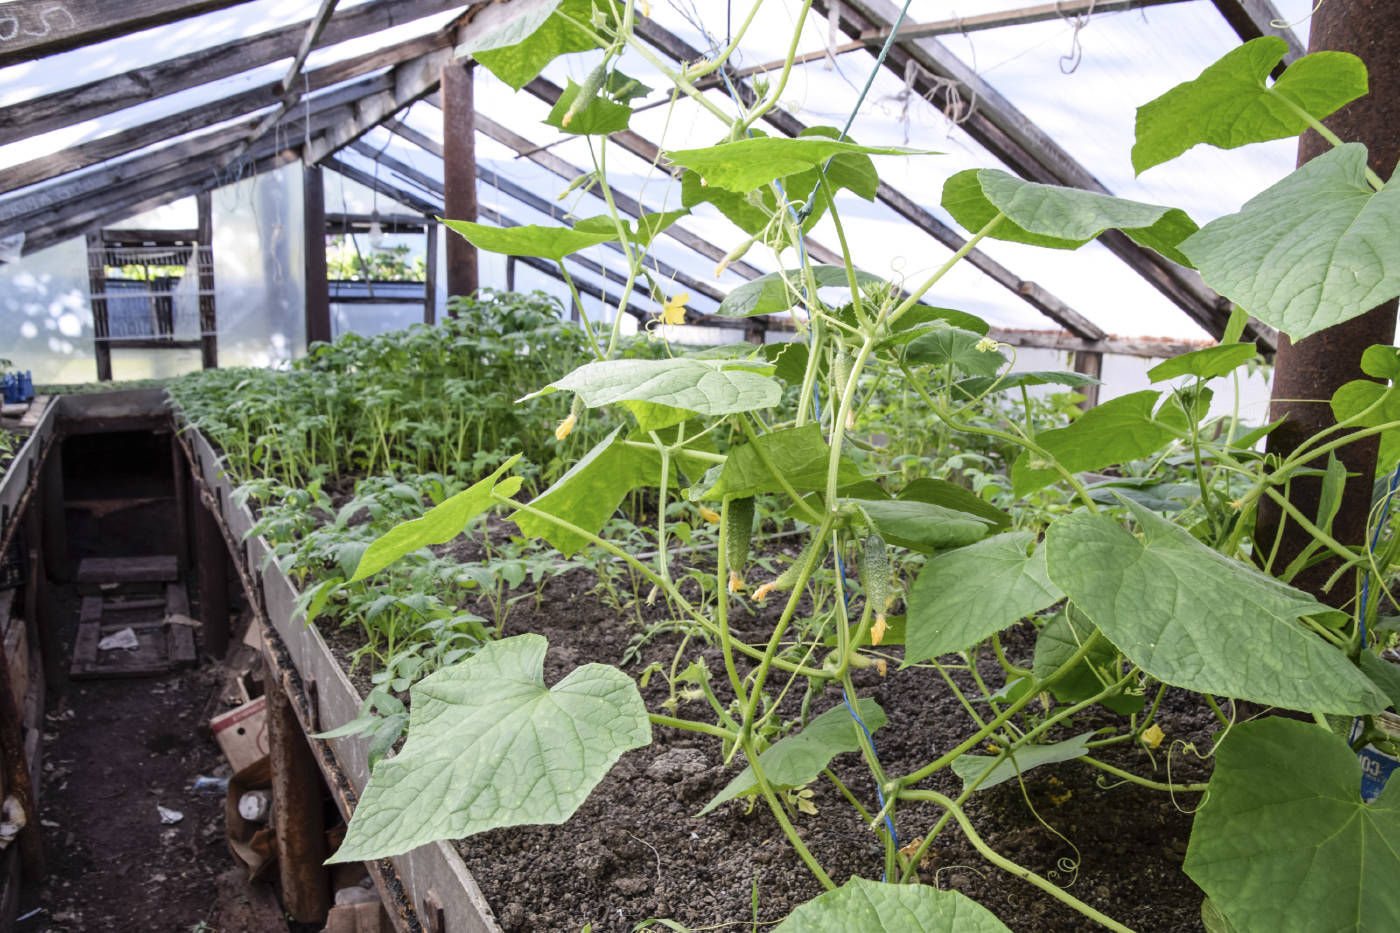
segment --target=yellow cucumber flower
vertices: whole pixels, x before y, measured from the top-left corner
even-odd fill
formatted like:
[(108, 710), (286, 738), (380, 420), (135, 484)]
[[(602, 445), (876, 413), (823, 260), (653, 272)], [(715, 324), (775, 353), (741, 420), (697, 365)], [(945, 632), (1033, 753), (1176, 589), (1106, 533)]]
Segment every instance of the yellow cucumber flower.
[(667, 299), (663, 306), (660, 317), (664, 324), (673, 325), (681, 325), (685, 323), (685, 306), (691, 298), (688, 292), (682, 292)]

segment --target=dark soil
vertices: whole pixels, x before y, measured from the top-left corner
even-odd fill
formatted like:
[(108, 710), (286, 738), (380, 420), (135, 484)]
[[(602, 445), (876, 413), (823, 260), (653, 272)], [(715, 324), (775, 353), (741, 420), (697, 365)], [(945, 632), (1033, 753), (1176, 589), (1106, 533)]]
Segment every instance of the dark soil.
[[(198, 734), (199, 716), (218, 679), (213, 667), (208, 667), (148, 679), (71, 682), (46, 715), (41, 811), (48, 878), (39, 888), (27, 890), (21, 914), (38, 907), (43, 912), (20, 924), (18, 930), (82, 933), (126, 933), (132, 931), (189, 931), (202, 921), (218, 930), (219, 877), (231, 864), (224, 838), (224, 797), (195, 795), (191, 789), (197, 775), (228, 774), (218, 747)], [(59, 607), (63, 618), (77, 619), (77, 600), (70, 587)], [(158, 805), (184, 814), (178, 823), (162, 825)]]
[[(198, 775), (228, 777), (229, 769), (216, 742), (199, 732), (212, 695), (221, 688), (222, 666), (203, 657), (199, 667), (150, 678), (70, 681), (67, 677), (81, 598), (76, 584), (51, 587), (52, 620), (59, 648), (61, 676), (48, 684), (39, 803), (47, 877), (23, 885), (17, 930), (25, 933), (287, 933), (288, 926), (268, 888), (251, 888), (245, 872), (235, 867), (225, 842), (224, 795), (197, 795), (192, 788)], [(65, 445), (66, 538), (73, 567), (83, 557), (175, 553), (176, 512), (171, 494), (169, 449), (161, 437), (148, 434), (92, 435)], [(182, 814), (178, 822), (162, 823), (158, 805)]]
[[(762, 802), (750, 809), (746, 801), (731, 802), (704, 817), (694, 816), (742, 765), (722, 766), (718, 742), (694, 733), (655, 726), (652, 745), (626, 754), (565, 827), (521, 827), (492, 831), (456, 843), (507, 933), (534, 931), (628, 931), (647, 918), (667, 918), (693, 929), (728, 923), (774, 922), (822, 891)], [(1177, 795), (1101, 780), (1109, 776), (1079, 761), (1039, 768), (1016, 781), (973, 795), (965, 808), (991, 848), (1064, 887), (1074, 896), (1142, 933), (1199, 930), (1202, 893), (1181, 871), (1197, 794)], [(598, 598), (591, 575), (580, 570), (547, 584), (540, 609), (525, 599), (511, 613), (507, 634), (531, 631), (547, 636), (546, 681), (552, 685), (577, 666), (591, 661), (619, 664), (632, 641), (644, 631), (631, 611), (623, 615)], [(886, 677), (864, 669), (855, 680), (860, 695), (876, 699), (890, 720), (874, 739), (887, 774), (909, 773), (960, 742), (973, 730), (971, 720), (934, 670), (896, 670), (893, 662)], [(1088, 918), (986, 862), (951, 821), (932, 845), (919, 874), (923, 882), (961, 891), (983, 904), (1019, 933), (1068, 933), (1097, 928)], [(812, 783), (817, 815), (798, 814), (797, 829), (833, 880), (881, 877), (884, 852), (879, 840), (830, 782)], [(1207, 750), (1214, 720), (1206, 707), (1185, 694), (1169, 690), (1157, 720), (1170, 738)], [(1098, 758), (1156, 781), (1167, 781), (1168, 743), (1155, 753), (1121, 744), (1099, 749)], [(872, 813), (879, 808), (870, 774), (856, 754), (836, 758), (832, 768)], [(943, 811), (923, 803), (901, 805), (896, 816), (901, 846), (929, 831)], [(681, 636), (668, 632), (649, 640), (626, 670), (636, 676), (652, 661), (670, 667)], [(759, 616), (731, 618), (736, 636), (761, 645), (779, 607), (770, 605)], [(1173, 782), (1203, 781), (1210, 769), (1178, 747), (1170, 762)], [(1066, 738), (1121, 720), (1101, 710), (1060, 726), (1051, 738)], [(1012, 660), (1029, 661), (1035, 631), (1027, 625), (1003, 637)], [(719, 652), (691, 641), (687, 654), (704, 653), (722, 702), (728, 700)], [(321, 627), (333, 649), (345, 658), (360, 643), (356, 632)], [(659, 710), (668, 693), (664, 677), (654, 676), (644, 693), (649, 709)], [(962, 787), (946, 770), (923, 784), (954, 798)], [(783, 719), (796, 719), (804, 684), (798, 684), (784, 702)], [(681, 705), (679, 716), (710, 720), (703, 700)], [(1001, 683), (1001, 670), (993, 658), (983, 658), (978, 669), (989, 682)], [(831, 688), (811, 705), (814, 716), (842, 701)], [(469, 560), (480, 546), (459, 538), (450, 550)], [(659, 605), (643, 612), (650, 622), (663, 618)], [(360, 690), (367, 689), (367, 672), (359, 671)]]

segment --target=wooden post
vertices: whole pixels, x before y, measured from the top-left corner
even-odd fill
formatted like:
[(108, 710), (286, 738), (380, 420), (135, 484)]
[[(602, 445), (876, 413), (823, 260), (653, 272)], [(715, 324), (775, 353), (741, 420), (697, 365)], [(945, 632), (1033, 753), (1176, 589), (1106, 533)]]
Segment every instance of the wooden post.
[(431, 217), (426, 219), (425, 291), (424, 324), (432, 325), (436, 323), (437, 259), (437, 252), (439, 231), (437, 221)]
[(106, 276), (105, 272), (106, 252), (102, 237), (100, 232), (89, 232), (86, 236), (90, 293), (94, 326), (94, 346), (98, 381), (108, 381), (112, 379), (109, 318), (106, 297)]
[(61, 438), (55, 437), (52, 441), (44, 465), (44, 471), (41, 481), (41, 494), (45, 531), (44, 543), (45, 561), (50, 579), (59, 582), (69, 582), (72, 576), (72, 567), (69, 560), (67, 543), (62, 451), (63, 447)]
[[(1103, 354), (1097, 351), (1083, 350), (1073, 352), (1073, 371), (1096, 378), (1100, 378), (1102, 371)], [(1080, 392), (1085, 398), (1080, 407), (1087, 410), (1096, 406), (1099, 402), (1100, 385), (1094, 384), (1080, 388)]]
[[(1359, 369), (1360, 356), (1369, 345), (1393, 343), (1397, 305), (1394, 299), (1358, 317), (1294, 343), (1280, 334), (1269, 420), (1287, 418), (1269, 437), (1268, 453), (1285, 457), (1307, 438), (1334, 424), (1328, 400), (1343, 383), (1366, 377)], [(1393, 3), (1334, 0), (1321, 6), (1312, 18), (1309, 51), (1331, 50), (1357, 53), (1368, 67), (1370, 92), (1323, 122), (1344, 141), (1366, 144), (1371, 168), (1387, 178), (1400, 156), (1400, 63), (1383, 41), (1400, 27), (1400, 7)], [(1377, 436), (1347, 445), (1335, 452), (1349, 474), (1331, 535), (1344, 546), (1364, 543), (1378, 453)], [(1282, 525), (1282, 537), (1274, 567), (1285, 567), (1313, 538), (1296, 523), (1284, 520), (1281, 510), (1268, 499), (1261, 503), (1255, 535), (1256, 549), (1267, 554)], [(1320, 588), (1338, 567), (1336, 558), (1326, 559), (1303, 571), (1292, 583), (1335, 606), (1354, 597), (1350, 585), (1334, 586), (1329, 594)], [(1322, 482), (1316, 476), (1293, 479), (1289, 493), (1290, 502), (1307, 516), (1317, 515)], [(1330, 146), (1311, 130), (1299, 139), (1299, 165), (1329, 150)], [(1319, 468), (1326, 464), (1319, 460), (1308, 465)]]
[(196, 259), (198, 271), (200, 334), (202, 365), (204, 369), (217, 368), (217, 320), (214, 291), (215, 287), (213, 265), (212, 236), (212, 196), (206, 191), (196, 196), (198, 216), (198, 241), (196, 249)]
[(320, 166), (303, 166), (305, 286), (305, 336), (307, 347), (316, 342), (329, 342), (332, 338), (330, 318), (326, 248), (326, 228), (323, 172)]
[(268, 735), (273, 785), (272, 792), (279, 868), (284, 906), (293, 919), (302, 923), (323, 923), (330, 908), (329, 872), (322, 864), (327, 857), (320, 774), (316, 761), (283, 685), (270, 677), (266, 686)]
[[(449, 219), (475, 221), (477, 214), (473, 76), (467, 65), (455, 62), (444, 66), (441, 72), (442, 109), (444, 124), (444, 216)], [(446, 266), (448, 297), (472, 295), (479, 287), (477, 250), (461, 236), (447, 238)]]
[(515, 256), (508, 256), (506, 262), (506, 288), (508, 292), (515, 292), (516, 268), (517, 264)]
[(171, 476), (176, 510), (176, 525), (175, 529), (177, 570), (182, 587), (187, 579), (190, 567), (189, 509), (190, 505), (187, 475), (188, 468), (180, 447), (173, 434), (168, 434), (172, 472)]
[(752, 344), (761, 345), (766, 342), (767, 325), (762, 317), (749, 317), (745, 323), (744, 334), (745, 341)]
[(205, 652), (216, 660), (222, 660), (227, 652), (229, 633), (227, 551), (217, 518), (202, 503), (194, 506), (196, 530), (196, 556), (198, 575), (200, 610)]

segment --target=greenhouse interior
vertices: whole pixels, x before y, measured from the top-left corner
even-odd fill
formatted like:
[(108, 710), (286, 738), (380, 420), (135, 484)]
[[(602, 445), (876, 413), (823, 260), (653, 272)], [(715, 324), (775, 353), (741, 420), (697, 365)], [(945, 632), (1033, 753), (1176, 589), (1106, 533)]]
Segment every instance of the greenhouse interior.
[(8, 0), (0, 14), (0, 932), (689, 933), (714, 930), (951, 933), (1400, 931), (1400, 625), (1400, 349), (1394, 341), (1400, 283), (1400, 59), (1386, 51), (1400, 12), (1389, 0), (328, 0)]

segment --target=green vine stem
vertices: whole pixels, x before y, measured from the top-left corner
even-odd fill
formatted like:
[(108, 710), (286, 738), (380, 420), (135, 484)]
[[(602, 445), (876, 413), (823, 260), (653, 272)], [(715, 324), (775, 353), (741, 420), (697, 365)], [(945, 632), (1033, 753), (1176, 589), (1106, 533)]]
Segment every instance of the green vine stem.
[(934, 790), (901, 790), (899, 795), (901, 799), (930, 802), (939, 805), (949, 812), (958, 823), (968, 840), (981, 855), (994, 865), (1011, 874), (1024, 880), (1077, 911), (1116, 933), (1136, 933), (1132, 929), (1118, 922), (1078, 899), (1040, 875), (997, 853), (979, 835), (962, 809), (951, 799)]
[(1209, 788), (1207, 783), (1180, 784), (1164, 783), (1144, 778), (1089, 756), (1085, 755), (1078, 759), (1092, 766), (1129, 782), (1143, 786), (1151, 789), (1173, 793), (1203, 793)]

